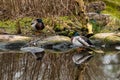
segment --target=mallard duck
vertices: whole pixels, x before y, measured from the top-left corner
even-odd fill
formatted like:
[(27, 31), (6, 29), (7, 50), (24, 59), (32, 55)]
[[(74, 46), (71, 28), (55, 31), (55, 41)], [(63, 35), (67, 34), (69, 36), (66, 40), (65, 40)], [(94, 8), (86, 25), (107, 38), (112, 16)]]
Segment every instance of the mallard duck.
[(33, 30), (39, 33), (39, 32), (45, 28), (44, 23), (43, 24), (42, 19), (36, 19), (32, 21), (31, 26)]
[(78, 52), (85, 49), (85, 48), (89, 48), (89, 47), (93, 46), (91, 42), (87, 37), (81, 36), (80, 36), (78, 32), (75, 32), (73, 38), (72, 36), (71, 41), (74, 47), (78, 47)]

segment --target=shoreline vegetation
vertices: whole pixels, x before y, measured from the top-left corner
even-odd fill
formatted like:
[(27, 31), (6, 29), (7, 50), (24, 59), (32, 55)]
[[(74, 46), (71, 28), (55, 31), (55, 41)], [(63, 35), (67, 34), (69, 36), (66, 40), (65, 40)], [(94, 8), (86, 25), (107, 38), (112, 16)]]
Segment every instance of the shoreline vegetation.
[[(70, 35), (74, 32), (70, 30), (75, 30), (74, 29), (80, 30), (75, 27), (80, 27), (81, 29), (81, 21), (79, 21), (79, 17), (77, 15), (78, 11), (77, 7), (78, 8), (73, 0), (68, 1), (68, 3), (65, 1), (62, 2), (62, 0), (60, 1), (58, 0), (55, 2), (51, 0), (47, 2), (37, 1), (37, 0), (35, 1), (33, 0), (34, 3), (33, 3), (21, 0), (22, 1), (15, 0), (15, 2), (5, 0), (7, 1), (3, 1), (5, 2), (0, 1), (0, 15), (1, 19), (0, 24), (0, 33), (17, 34), (19, 29), (19, 26), (22, 30), (22, 34), (25, 35), (33, 32), (28, 32), (31, 30), (30, 27), (31, 21), (35, 18), (42, 18), (46, 26), (48, 25), (51, 29), (57, 30), (58, 29), (63, 32), (60, 33), (64, 35), (68, 34), (67, 31), (69, 29), (71, 33), (69, 33)], [(106, 9), (104, 10), (103, 10), (101, 14), (110, 14), (110, 20), (107, 25), (99, 25), (93, 22), (92, 21), (93, 27), (93, 31), (94, 33), (107, 32), (114, 32), (118, 29), (120, 28), (120, 19), (119, 10), (120, 4), (119, 6), (119, 1), (117, 0), (114, 2), (111, 0), (102, 0), (104, 1), (106, 5)], [(53, 7), (53, 9), (46, 9), (49, 5), (50, 6), (49, 8)], [(42, 12), (40, 7), (43, 7), (43, 5), (45, 5), (44, 8), (42, 8)], [(90, 3), (85, 1), (85, 5), (86, 3), (87, 5)], [(66, 31), (62, 31), (66, 28), (68, 29)], [(45, 29), (45, 30), (42, 31), (45, 32), (49, 31)], [(38, 6), (38, 4), (43, 4), (40, 6)], [(17, 3), (18, 1), (18, 5), (14, 5)], [(52, 4), (48, 4), (52, 2), (54, 3)], [(59, 2), (61, 4), (55, 4)], [(32, 9), (31, 6), (35, 6)], [(9, 11), (10, 9), (8, 8), (11, 8), (11, 12)], [(89, 1), (93, 1), (95, 0), (91, 0)], [(30, 8), (27, 10), (25, 9)], [(8, 19), (4, 18), (7, 17)], [(22, 9), (23, 11), (23, 12), (21, 11)], [(31, 5), (29, 4), (31, 3)], [(45, 4), (46, 2), (46, 6)], [(66, 6), (66, 10), (65, 8)], [(102, 20), (104, 20), (103, 18)], [(71, 28), (72, 25), (72, 29)], [(11, 4), (12, 3), (14, 4)], [(68, 5), (65, 5), (66, 4)], [(5, 6), (7, 7), (4, 7)], [(56, 10), (53, 10), (54, 9)], [(47, 11), (49, 12), (46, 12)], [(31, 14), (28, 14), (29, 13)]]
[[(74, 31), (77, 31), (81, 33), (82, 25), (84, 21), (79, 21), (81, 20), (79, 14), (80, 14), (78, 4), (74, 3), (76, 2), (72, 0), (68, 0), (68, 2), (61, 0), (60, 2), (59, 0), (53, 1), (51, 0), (47, 2), (42, 2), (42, 0), (38, 1), (38, 0), (29, 1), (25, 1), (21, 0), (22, 1), (15, 0), (14, 2), (14, 4), (12, 0), (7, 2), (7, 0), (4, 1), (0, 1), (0, 15), (1, 19), (0, 24), (0, 34), (5, 34), (20, 35), (24, 36), (33, 37), (34, 35), (34, 30), (33, 32), (30, 26), (31, 26), (31, 21), (36, 18), (42, 18), (44, 23), (46, 27), (37, 37), (43, 36), (58, 35), (69, 36), (73, 35)], [(111, 0), (103, 0), (103, 2), (94, 0), (84, 1), (84, 2), (86, 6), (86, 13), (89, 19), (89, 21), (92, 25), (94, 34), (105, 33), (118, 33), (120, 30), (120, 18), (118, 12), (120, 12), (119, 10), (120, 4), (119, 6), (119, 1), (117, 0), (114, 2)], [(48, 5), (50, 9), (52, 7), (54, 8), (49, 10), (48, 12)], [(42, 7), (44, 6), (44, 8), (42, 8), (42, 11), (41, 11), (41, 7)], [(49, 4), (52, 2), (53, 2), (53, 4)], [(17, 3), (19, 5), (14, 5)], [(39, 7), (39, 4), (43, 4), (41, 5)], [(15, 15), (13, 15), (13, 11)], [(117, 36), (118, 38), (120, 37), (118, 36)], [(60, 4), (57, 3), (59, 2)], [(11, 12), (10, 10), (11, 7)], [(11, 4), (12, 2), (13, 4)], [(66, 4), (68, 5), (65, 5)], [(31, 7), (32, 6), (34, 7)], [(26, 10), (27, 9), (29, 10)], [(108, 39), (107, 40), (108, 42)]]

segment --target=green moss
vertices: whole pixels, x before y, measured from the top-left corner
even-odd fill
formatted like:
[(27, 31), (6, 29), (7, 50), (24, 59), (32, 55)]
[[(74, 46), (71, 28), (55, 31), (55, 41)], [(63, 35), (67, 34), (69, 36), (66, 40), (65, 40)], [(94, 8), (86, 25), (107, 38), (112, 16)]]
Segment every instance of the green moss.
[(15, 22), (13, 21), (7, 20), (9, 21), (0, 21), (0, 28), (3, 28), (7, 31), (5, 32), (10, 32), (10, 33), (14, 32), (15, 28)]
[(20, 22), (21, 26), (30, 26), (31, 24), (32, 18), (26, 17), (20, 20)]
[(18, 21), (19, 21), (21, 28), (22, 29), (23, 29), (27, 26), (30, 26), (32, 18), (26, 17), (24, 18), (20, 18), (16, 20), (12, 20), (0, 21), (0, 28), (4, 28), (8, 34), (9, 33), (14, 34), (15, 33), (17, 28), (16, 27)]
[(101, 26), (97, 24), (95, 20), (90, 20), (91, 25), (92, 23), (93, 28), (93, 32), (96, 33), (100, 32), (102, 29), (102, 27)]
[(107, 5), (106, 10), (103, 11), (103, 13), (112, 14), (110, 15), (116, 17), (120, 19), (120, 13), (119, 15), (120, 11), (120, 1), (118, 0), (113, 0), (115, 1), (111, 0), (103, 0), (106, 4)]

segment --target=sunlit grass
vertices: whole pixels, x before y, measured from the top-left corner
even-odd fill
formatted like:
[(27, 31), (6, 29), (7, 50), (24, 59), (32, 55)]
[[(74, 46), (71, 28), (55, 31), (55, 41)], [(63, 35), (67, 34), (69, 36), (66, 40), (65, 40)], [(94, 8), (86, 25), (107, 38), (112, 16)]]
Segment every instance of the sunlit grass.
[(110, 14), (110, 15), (120, 19), (120, 13), (119, 15), (120, 11), (117, 10), (117, 9), (110, 6), (107, 6), (105, 11), (102, 12), (106, 14)]
[(117, 30), (119, 27), (120, 29), (120, 0), (103, 0), (106, 4), (106, 9), (101, 13), (105, 14), (109, 14), (110, 16), (110, 20), (109, 24), (104, 27), (105, 28), (100, 31), (103, 32), (113, 32)]
[(104, 0), (102, 1), (106, 1), (105, 2), (107, 6), (105, 10), (104, 9), (103, 13), (110, 14), (112, 14), (110, 15), (116, 17), (120, 19), (120, 0), (113, 0), (115, 1), (111, 0)]
[(7, 33), (15, 34), (14, 33), (16, 32), (17, 26), (17, 22), (19, 21), (21, 29), (25, 29), (26, 28), (29, 26), (30, 26), (32, 18), (26, 17), (25, 18), (13, 20), (1, 21), (0, 22), (0, 29), (4, 28)]

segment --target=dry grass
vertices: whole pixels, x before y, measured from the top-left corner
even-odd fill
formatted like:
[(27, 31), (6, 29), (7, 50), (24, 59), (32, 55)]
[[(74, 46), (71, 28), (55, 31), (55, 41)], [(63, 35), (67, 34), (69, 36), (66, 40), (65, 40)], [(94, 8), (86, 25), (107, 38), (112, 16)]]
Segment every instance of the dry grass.
[(3, 15), (4, 13), (4, 16), (0, 16), (1, 20), (3, 18), (7, 19), (12, 17), (12, 18), (16, 17), (27, 16), (42, 17), (45, 17), (58, 15), (59, 17), (59, 15), (63, 16), (61, 15), (67, 15), (71, 13), (67, 10), (69, 9), (70, 10), (75, 10), (72, 8), (75, 8), (75, 1), (73, 0), (0, 0), (0, 15)]

